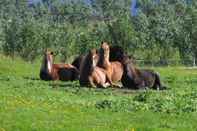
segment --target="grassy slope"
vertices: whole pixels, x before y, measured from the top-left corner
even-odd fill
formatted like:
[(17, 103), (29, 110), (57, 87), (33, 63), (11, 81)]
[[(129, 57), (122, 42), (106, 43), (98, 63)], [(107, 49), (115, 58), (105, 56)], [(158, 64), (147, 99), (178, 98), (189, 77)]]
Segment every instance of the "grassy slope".
[(160, 72), (163, 79), (170, 89), (166, 91), (132, 91), (116, 89), (98, 89), (80, 88), (78, 82), (46, 82), (38, 80), (39, 64), (34, 64), (26, 63), (19, 59), (11, 60), (11, 59), (0, 56), (0, 130), (40, 130), (67, 130), (71, 131), (80, 130), (88, 131), (115, 130), (129, 131), (133, 128), (138, 131), (149, 130), (162, 131), (173, 130), (196, 130), (197, 128), (196, 121), (197, 123), (197, 70), (185, 70), (178, 68), (161, 68), (156, 70)]

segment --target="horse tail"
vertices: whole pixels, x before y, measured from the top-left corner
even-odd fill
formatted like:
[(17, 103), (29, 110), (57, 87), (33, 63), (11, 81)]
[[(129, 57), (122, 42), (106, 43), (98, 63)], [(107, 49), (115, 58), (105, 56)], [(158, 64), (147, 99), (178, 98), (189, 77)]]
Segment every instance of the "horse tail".
[(162, 85), (160, 77), (160, 74), (157, 72), (153, 73), (155, 74), (155, 81), (153, 87), (155, 89), (163, 90), (166, 89), (166, 86)]

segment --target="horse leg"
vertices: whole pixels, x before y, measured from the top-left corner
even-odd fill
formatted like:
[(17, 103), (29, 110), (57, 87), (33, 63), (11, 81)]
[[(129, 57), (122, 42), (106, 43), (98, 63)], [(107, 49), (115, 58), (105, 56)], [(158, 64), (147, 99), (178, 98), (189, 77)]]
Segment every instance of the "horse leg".
[(89, 77), (89, 80), (91, 87), (96, 88), (98, 86), (96, 86), (92, 77)]
[(110, 84), (110, 83), (107, 82), (107, 83), (102, 84), (102, 87), (106, 88), (111, 85)]
[(114, 87), (120, 87), (114, 83), (113, 82), (111, 78), (111, 74), (110, 73), (106, 73), (107, 83), (108, 81), (110, 85)]
[(167, 88), (161, 84), (161, 82), (160, 78), (159, 73), (155, 72), (157, 73), (153, 73), (155, 74), (155, 81), (153, 87), (153, 88), (159, 90), (163, 90)]

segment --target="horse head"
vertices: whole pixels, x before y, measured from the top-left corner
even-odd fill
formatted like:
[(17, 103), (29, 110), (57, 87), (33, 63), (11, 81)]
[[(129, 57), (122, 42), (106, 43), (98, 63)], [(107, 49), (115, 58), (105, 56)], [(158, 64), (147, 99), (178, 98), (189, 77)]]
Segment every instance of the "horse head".
[(52, 72), (53, 64), (53, 57), (54, 53), (51, 51), (47, 49), (44, 54), (43, 63), (43, 67), (46, 71), (47, 70), (48, 73), (51, 73)]
[(80, 71), (81, 73), (79, 74), (85, 74), (83, 73), (88, 74), (91, 70), (91, 69), (97, 65), (98, 61), (99, 58), (98, 53), (96, 49), (91, 49), (93, 50), (89, 50), (87, 54), (85, 56), (80, 66)]
[(102, 42), (101, 44), (101, 48), (100, 48), (102, 52), (103, 49), (103, 52), (105, 56), (105, 57), (109, 57), (110, 49), (110, 47), (108, 43), (106, 42)]
[(98, 52), (96, 49), (92, 49), (91, 52), (92, 59), (92, 63), (93, 67), (96, 67), (99, 59)]

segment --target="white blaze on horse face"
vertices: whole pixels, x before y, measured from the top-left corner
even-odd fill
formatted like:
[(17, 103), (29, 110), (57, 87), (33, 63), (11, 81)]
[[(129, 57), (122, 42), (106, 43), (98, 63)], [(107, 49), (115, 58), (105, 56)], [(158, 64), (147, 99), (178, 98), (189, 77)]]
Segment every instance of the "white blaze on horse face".
[(51, 73), (52, 67), (51, 63), (50, 62), (49, 60), (47, 64), (48, 65), (48, 69), (49, 73)]
[(47, 65), (49, 73), (53, 72), (52, 71), (52, 58), (50, 57), (51, 58), (47, 60)]
[(97, 63), (96, 60), (95, 62), (96, 57), (97, 56), (93, 55), (93, 67), (95, 67)]

